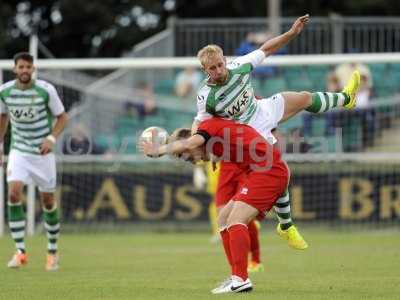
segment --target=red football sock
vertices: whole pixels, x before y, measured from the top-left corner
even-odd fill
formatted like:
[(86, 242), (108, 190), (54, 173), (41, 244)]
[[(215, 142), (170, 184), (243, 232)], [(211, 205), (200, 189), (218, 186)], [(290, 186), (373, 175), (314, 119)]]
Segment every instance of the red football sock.
[(248, 229), (246, 225), (242, 224), (234, 224), (228, 228), (230, 240), (230, 247), (232, 256), (233, 270), (233, 274), (243, 279), (243, 280), (247, 280), (248, 276), (247, 270), (248, 264), (248, 256), (250, 248), (250, 239)]
[(248, 224), (248, 228), (250, 239), (250, 245), (251, 259), (253, 262), (260, 263), (260, 250), (259, 235), (259, 231), (256, 225), (256, 224), (255, 220), (253, 220)]
[(230, 247), (230, 236), (228, 230), (225, 228), (224, 230), (220, 231), (220, 234), (222, 241), (226, 257), (231, 268), (231, 272), (233, 275), (233, 270), (232, 257)]

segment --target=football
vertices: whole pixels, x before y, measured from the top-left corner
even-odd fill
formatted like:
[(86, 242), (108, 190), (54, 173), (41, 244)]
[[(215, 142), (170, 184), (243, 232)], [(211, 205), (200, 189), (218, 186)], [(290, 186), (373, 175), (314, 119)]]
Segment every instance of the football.
[(140, 139), (143, 140), (150, 142), (154, 144), (162, 145), (167, 143), (168, 142), (169, 134), (164, 128), (153, 126), (144, 130), (141, 135)]

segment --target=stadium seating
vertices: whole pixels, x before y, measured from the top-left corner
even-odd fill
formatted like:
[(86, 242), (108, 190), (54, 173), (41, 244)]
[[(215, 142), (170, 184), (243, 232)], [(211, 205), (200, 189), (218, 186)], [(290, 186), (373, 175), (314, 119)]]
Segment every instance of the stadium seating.
[(175, 81), (174, 79), (164, 79), (159, 81), (158, 81), (154, 87), (154, 89), (155, 93), (165, 95), (169, 95), (173, 94), (174, 87)]
[(261, 92), (262, 97), (269, 97), (274, 94), (283, 91), (287, 90), (286, 80), (282, 77), (275, 77), (273, 78), (262, 81), (260, 86)]
[(113, 133), (109, 134), (100, 134), (96, 136), (96, 144), (112, 152), (117, 151), (122, 154), (132, 154), (137, 153), (136, 142), (137, 136), (134, 135), (137, 133), (141, 133), (146, 127), (157, 126), (165, 128), (170, 133), (177, 128), (182, 127), (190, 127), (193, 120), (194, 113), (184, 113), (172, 109), (162, 108), (158, 108), (156, 113), (142, 118), (123, 116), (119, 117), (115, 122)]
[[(355, 113), (343, 112), (335, 112), (331, 114), (315, 115), (304, 114), (280, 125), (279, 130), (285, 135), (299, 127), (307, 138), (325, 138), (331, 152), (335, 152), (335, 128), (342, 127), (344, 151), (358, 151), (362, 149), (364, 143), (372, 144), (375, 137), (373, 128), (388, 127), (394, 115), (386, 106), (375, 109), (376, 113), (359, 110)], [(181, 112), (183, 111), (164, 107), (157, 109), (156, 113), (143, 118), (121, 117), (115, 122), (114, 135), (101, 134), (96, 137), (96, 143), (105, 148), (119, 149), (124, 143), (123, 152), (127, 154), (137, 153), (131, 133), (140, 132), (145, 128), (152, 126), (161, 126), (171, 133), (176, 128), (185, 126), (190, 127), (194, 116), (194, 112)], [(294, 66), (279, 69), (279, 75), (268, 79), (253, 78), (252, 82), (256, 95), (267, 97), (282, 91), (324, 91), (326, 87), (326, 77), (332, 67), (326, 65)], [(400, 64), (368, 64), (373, 78), (373, 94), (377, 101), (384, 99), (400, 91), (398, 83), (400, 79)], [(174, 80), (166, 79), (158, 82), (155, 86), (155, 92), (160, 95), (167, 95), (172, 96)], [(364, 132), (368, 132), (368, 141), (363, 141)]]

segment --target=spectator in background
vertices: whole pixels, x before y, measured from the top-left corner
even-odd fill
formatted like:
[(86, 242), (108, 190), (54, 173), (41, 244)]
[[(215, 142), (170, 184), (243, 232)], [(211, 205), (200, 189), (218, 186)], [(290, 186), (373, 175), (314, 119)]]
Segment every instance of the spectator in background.
[(95, 144), (94, 140), (91, 137), (88, 131), (83, 124), (79, 123), (75, 123), (72, 128), (70, 133), (65, 136), (63, 140), (63, 148), (62, 150), (63, 154), (72, 155), (78, 155), (99, 154), (103, 154), (107, 151), (101, 147)]
[[(260, 32), (256, 33), (252, 32), (247, 33), (246, 38), (239, 46), (235, 51), (235, 56), (242, 56), (247, 54), (253, 51), (258, 49), (265, 41), (273, 37), (272, 33), (268, 32)], [(252, 73), (255, 77), (260, 79), (264, 79), (275, 76), (277, 73), (277, 68), (270, 66), (259, 66), (254, 69)], [(286, 50), (281, 48), (274, 54), (286, 54)]]
[(135, 102), (126, 102), (124, 109), (126, 113), (129, 117), (135, 117), (141, 119), (148, 115), (154, 114), (157, 110), (155, 97), (153, 89), (151, 85), (145, 82), (139, 82), (135, 90), (137, 97), (135, 98)]
[(176, 78), (175, 83), (174, 91), (177, 96), (183, 98), (187, 98), (196, 93), (197, 89), (203, 78), (202, 74), (199, 71), (192, 67), (188, 67), (183, 70), (184, 71), (179, 72)]
[(369, 100), (372, 90), (372, 78), (371, 73), (367, 65), (359, 63), (345, 63), (336, 67), (332, 73), (328, 75), (327, 90), (331, 92), (337, 92), (341, 91), (350, 77), (353, 71), (357, 69), (361, 75), (361, 82), (359, 91), (357, 94), (357, 104), (356, 108), (367, 108), (369, 105)]

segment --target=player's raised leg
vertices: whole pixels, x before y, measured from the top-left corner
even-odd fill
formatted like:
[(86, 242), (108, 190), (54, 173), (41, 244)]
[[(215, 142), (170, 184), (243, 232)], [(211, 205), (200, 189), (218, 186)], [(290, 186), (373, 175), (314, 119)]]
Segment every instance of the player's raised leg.
[(10, 181), (8, 184), (8, 220), (9, 226), (13, 240), (14, 240), (17, 251), (16, 252), (8, 263), (8, 267), (13, 268), (17, 268), (27, 263), (27, 257), (24, 238), (25, 236), (25, 225), (26, 225), (24, 209), (21, 201), (21, 197), (24, 184), (22, 181)]
[(314, 113), (323, 113), (335, 107), (342, 107), (350, 109), (356, 106), (356, 94), (360, 85), (360, 74), (358, 71), (354, 71), (350, 79), (342, 92), (338, 93), (324, 92), (317, 92), (313, 93), (307, 92), (281, 92), (285, 102), (284, 114), (280, 122), (284, 122), (298, 113), (303, 110)]
[(343, 106), (346, 108), (350, 109), (355, 107), (357, 99), (356, 100), (356, 95), (360, 87), (361, 79), (361, 75), (359, 71), (354, 71), (351, 77), (344, 88), (343, 87), (342, 93), (343, 93), (349, 97), (351, 99)]
[(307, 243), (298, 231), (294, 225), (292, 221), (291, 215), (289, 193), (287, 189), (284, 194), (278, 199), (274, 206), (274, 209), (279, 221), (279, 223), (277, 227), (277, 231), (278, 235), (287, 240), (290, 247), (299, 250), (303, 250), (309, 247)]
[(54, 194), (52, 193), (41, 192), (41, 196), (43, 208), (43, 212), (45, 228), (47, 232), (48, 243), (47, 250), (47, 258), (46, 267), (45, 267), (47, 271), (53, 271), (58, 270), (59, 266), (58, 262), (59, 262), (57, 241), (58, 241), (60, 229), (60, 224), (59, 211), (56, 203), (54, 198)]

